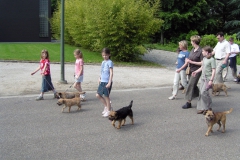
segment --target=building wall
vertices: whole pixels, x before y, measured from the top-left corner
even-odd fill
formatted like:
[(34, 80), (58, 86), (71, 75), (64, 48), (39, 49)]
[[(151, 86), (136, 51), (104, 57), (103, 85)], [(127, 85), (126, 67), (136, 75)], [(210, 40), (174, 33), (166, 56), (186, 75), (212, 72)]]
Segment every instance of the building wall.
[[(48, 30), (49, 32), (48, 37), (41, 37), (39, 36), (40, 32), (39, 3), (42, 0), (0, 0), (0, 42), (47, 42), (51, 41), (51, 37), (50, 26), (49, 24)], [(49, 5), (48, 6), (48, 14), (50, 17), (50, 6), (51, 0), (47, 0)]]

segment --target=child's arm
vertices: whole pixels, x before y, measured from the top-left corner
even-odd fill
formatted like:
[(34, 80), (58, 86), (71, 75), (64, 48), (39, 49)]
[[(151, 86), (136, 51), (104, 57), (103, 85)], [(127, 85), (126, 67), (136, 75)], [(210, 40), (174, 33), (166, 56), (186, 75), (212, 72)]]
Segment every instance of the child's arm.
[(80, 68), (79, 75), (76, 75), (76, 78), (79, 78), (83, 73), (83, 65), (80, 65)]
[(40, 70), (40, 65), (35, 71), (30, 74), (33, 75)]
[(106, 86), (106, 88), (110, 88), (112, 82), (113, 74), (113, 68), (110, 68), (110, 75), (108, 83)]
[(214, 78), (216, 70), (215, 68), (212, 68), (212, 75), (209, 81), (209, 85), (212, 85)]

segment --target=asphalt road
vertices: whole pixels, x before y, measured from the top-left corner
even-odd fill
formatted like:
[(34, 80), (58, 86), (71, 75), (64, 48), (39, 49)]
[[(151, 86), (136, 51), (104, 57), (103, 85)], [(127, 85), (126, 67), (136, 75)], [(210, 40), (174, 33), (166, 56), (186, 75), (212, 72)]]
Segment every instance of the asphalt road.
[(82, 111), (76, 111), (77, 107), (72, 107), (71, 113), (61, 113), (61, 107), (56, 104), (57, 100), (52, 98), (52, 94), (46, 95), (44, 101), (35, 101), (36, 95), (19, 96), (11, 97), (0, 97), (0, 159), (3, 160), (49, 159), (54, 160), (77, 159), (86, 160), (112, 159), (123, 160), (132, 159), (136, 160), (157, 159), (182, 159), (187, 160), (198, 159), (207, 160), (205, 159), (217, 160), (222, 159), (235, 160), (240, 159), (240, 134), (239, 101), (240, 94), (239, 84), (228, 83), (229, 88), (229, 96), (225, 97), (223, 93), (213, 98), (213, 110), (218, 111), (224, 111), (233, 108), (233, 112), (227, 115), (226, 133), (217, 132), (217, 124), (213, 129), (214, 133), (211, 133), (209, 137), (205, 137), (207, 127), (204, 116), (196, 114), (196, 98), (193, 102), (193, 108), (185, 110), (180, 108), (185, 102), (181, 93), (176, 100), (168, 100), (167, 97), (172, 94), (169, 87), (129, 90), (113, 90), (111, 94), (112, 105), (115, 110), (128, 105), (131, 100), (133, 100), (133, 111), (135, 124), (131, 126), (129, 117), (126, 120), (126, 125), (119, 129), (115, 129), (107, 118), (102, 118), (101, 114), (103, 107), (95, 96), (95, 92), (88, 92), (87, 97), (87, 101), (82, 103)]

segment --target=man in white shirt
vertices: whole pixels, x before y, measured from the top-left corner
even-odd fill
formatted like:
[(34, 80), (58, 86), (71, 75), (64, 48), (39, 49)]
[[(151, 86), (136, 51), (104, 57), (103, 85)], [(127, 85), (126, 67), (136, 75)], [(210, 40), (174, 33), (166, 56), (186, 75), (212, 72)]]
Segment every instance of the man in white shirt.
[(227, 67), (228, 65), (228, 60), (230, 53), (230, 44), (224, 37), (224, 33), (222, 32), (220, 32), (216, 34), (218, 41), (217, 45), (214, 48), (212, 54), (215, 55), (216, 63), (216, 74), (215, 78), (214, 83), (223, 83), (223, 74), (222, 76), (223, 69)]
[(231, 46), (231, 50), (229, 58), (230, 59), (230, 63), (229, 65), (232, 71), (232, 75), (234, 79), (235, 83), (237, 80), (237, 55), (239, 52), (239, 47), (238, 45), (234, 43), (234, 39), (235, 38), (231, 37), (229, 38), (229, 42)]

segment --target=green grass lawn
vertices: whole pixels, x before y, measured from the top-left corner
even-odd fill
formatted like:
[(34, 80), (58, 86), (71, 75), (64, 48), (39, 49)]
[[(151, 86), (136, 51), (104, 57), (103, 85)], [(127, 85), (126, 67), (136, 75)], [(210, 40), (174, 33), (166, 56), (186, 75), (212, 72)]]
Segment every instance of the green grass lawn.
[[(40, 60), (40, 56), (41, 50), (45, 49), (49, 51), (50, 61), (53, 62), (60, 62), (60, 55), (61, 57), (60, 48), (60, 44), (58, 43), (0, 43), (0, 59), (3, 60), (10, 60), (31, 61), (38, 61)], [(92, 52), (81, 48), (80, 49), (83, 53), (84, 57), (84, 61), (87, 63), (100, 63), (102, 60), (101, 53), (96, 52)], [(75, 60), (74, 55), (73, 57), (73, 52), (77, 47), (72, 46), (68, 45), (65, 45), (64, 53), (65, 57), (65, 62), (74, 62)]]
[[(45, 49), (49, 51), (50, 61), (53, 62), (60, 62), (61, 53), (60, 52), (60, 43), (31, 43), (25, 42), (27, 43), (0, 43), (0, 60), (8, 60), (29, 61), (34, 61), (38, 62), (40, 60), (40, 56), (41, 50)], [(64, 48), (65, 62), (75, 62), (75, 59), (73, 55), (73, 51), (78, 48), (82, 51), (84, 58), (84, 62), (87, 63), (101, 63), (103, 59), (101, 55), (101, 52), (93, 52), (82, 48), (72, 46), (65, 44)], [(141, 66), (156, 67), (160, 67), (162, 66), (151, 62), (144, 61), (134, 62), (126, 63), (128, 62), (117, 62), (113, 61), (116, 66)]]

